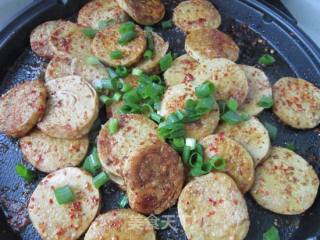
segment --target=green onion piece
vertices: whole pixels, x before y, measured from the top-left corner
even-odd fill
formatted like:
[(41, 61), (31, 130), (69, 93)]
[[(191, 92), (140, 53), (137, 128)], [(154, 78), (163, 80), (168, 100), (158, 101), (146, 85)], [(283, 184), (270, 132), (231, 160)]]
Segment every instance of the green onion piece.
[(131, 90), (132, 88), (132, 86), (130, 84), (126, 83), (124, 83), (121, 89), (122, 90), (120, 91), (125, 93)]
[(100, 60), (96, 57), (94, 56), (88, 56), (86, 59), (86, 64), (91, 65), (95, 65), (100, 64)]
[(154, 112), (152, 112), (150, 116), (151, 119), (155, 121), (155, 122), (159, 124), (162, 120), (162, 116)]
[(114, 90), (117, 88), (117, 79), (102, 79), (101, 82), (102, 80), (102, 85), (103, 89)]
[(127, 32), (131, 32), (135, 30), (135, 24), (133, 22), (127, 21), (129, 22), (122, 23), (119, 28), (118, 30), (121, 35), (127, 33)]
[(124, 78), (128, 76), (129, 74), (129, 70), (124, 66), (118, 66), (115, 71), (119, 77)]
[(184, 146), (182, 155), (182, 159), (184, 163), (188, 163), (191, 153), (191, 150), (189, 146)]
[(121, 208), (124, 208), (128, 205), (129, 201), (127, 195), (123, 195), (118, 202), (118, 206)]
[(194, 177), (201, 176), (206, 174), (209, 173), (201, 168), (203, 167), (195, 167), (197, 168), (192, 168), (190, 172), (190, 175)]
[(269, 96), (261, 96), (263, 97), (259, 100), (258, 105), (259, 106), (263, 108), (267, 109), (272, 107), (274, 103), (273, 98)]
[(171, 139), (175, 138), (184, 137), (186, 134), (186, 132), (184, 124), (182, 123), (177, 122), (173, 123), (168, 123), (164, 122), (159, 124), (158, 134), (159, 136), (160, 137), (164, 139)]
[(231, 125), (235, 125), (248, 120), (249, 117), (243, 114), (239, 114), (236, 112), (231, 111), (227, 111), (222, 115), (221, 119), (226, 122), (226, 123)]
[(225, 113), (226, 109), (226, 102), (222, 100), (218, 100), (217, 102), (219, 106), (220, 114), (221, 115), (223, 115)]
[(276, 60), (275, 59), (272, 55), (268, 54), (265, 54), (261, 56), (258, 61), (259, 63), (259, 64), (268, 66), (269, 65), (273, 65), (271, 64), (275, 63)]
[(296, 147), (294, 143), (292, 142), (288, 143), (285, 145), (286, 148), (290, 150), (295, 152), (297, 148)]
[(147, 32), (153, 32), (154, 30), (154, 28), (150, 26), (145, 26), (144, 30)]
[(212, 169), (218, 170), (222, 171), (225, 170), (226, 164), (226, 160), (219, 156), (215, 156), (213, 157), (208, 161), (212, 167)]
[(154, 83), (160, 84), (162, 81), (161, 77), (157, 75), (153, 75), (149, 77), (149, 80)]
[(204, 97), (206, 98), (202, 98), (198, 99), (197, 105), (196, 105), (195, 109), (197, 112), (198, 113), (202, 112), (201, 116), (202, 115), (204, 115), (212, 110), (215, 104), (215, 99), (214, 101), (213, 97)]
[(27, 182), (30, 183), (34, 180), (36, 176), (35, 172), (34, 172), (31, 170), (27, 168), (23, 165), (21, 164), (17, 164), (15, 168), (16, 174), (21, 177)]
[(186, 102), (185, 107), (187, 109), (193, 110), (196, 106), (197, 106), (198, 102), (197, 100), (188, 99)]
[(263, 122), (263, 124), (267, 130), (271, 139), (271, 140), (275, 140), (277, 136), (277, 132), (278, 132), (277, 128), (273, 125), (267, 122)]
[(109, 56), (110, 56), (110, 58), (115, 60), (123, 58), (123, 54), (122, 53), (120, 50), (114, 50), (116, 51), (112, 51)]
[(137, 68), (133, 68), (132, 71), (132, 75), (136, 76), (140, 76), (144, 73), (143, 72), (141, 69)]
[(110, 106), (112, 102), (112, 99), (109, 97), (105, 95), (101, 95), (99, 98), (101, 102), (107, 106)]
[(135, 31), (130, 31), (128, 32), (127, 32), (121, 35), (119, 39), (118, 38), (118, 43), (121, 45), (125, 45), (129, 43), (131, 41), (136, 38), (137, 34)]
[(172, 113), (168, 116), (166, 121), (169, 123), (175, 123), (180, 121), (180, 120), (177, 114), (175, 112), (173, 113)]
[(121, 93), (117, 92), (116, 91), (112, 97), (113, 100), (117, 102), (119, 102), (120, 101), (122, 97)]
[(100, 173), (96, 176), (93, 178), (93, 183), (94, 187), (98, 189), (107, 183), (109, 179), (109, 176), (105, 173), (107, 172), (102, 172)]
[(150, 116), (151, 114), (152, 112), (153, 114), (154, 110), (150, 104), (143, 104), (141, 108), (142, 114), (144, 114)]
[(166, 20), (168, 21), (163, 21), (161, 24), (162, 28), (165, 29), (172, 28), (173, 25), (172, 20)]
[(203, 164), (203, 156), (202, 156), (198, 153), (197, 152), (193, 152), (190, 156), (188, 160), (188, 163), (191, 168), (201, 168)]
[(114, 134), (118, 131), (119, 123), (118, 119), (112, 118), (109, 120), (108, 129), (110, 133), (110, 134)]
[(280, 240), (280, 237), (278, 229), (276, 227), (272, 226), (270, 229), (263, 234), (263, 240)]
[(117, 79), (119, 77), (114, 69), (110, 68), (107, 68), (107, 70), (108, 74), (111, 79)]
[(73, 191), (70, 187), (71, 186), (65, 185), (67, 186), (60, 187), (55, 189), (54, 191), (55, 197), (59, 205), (71, 203), (71, 202), (75, 201), (76, 196), (75, 195)]
[(107, 20), (102, 20), (98, 22), (98, 29), (101, 30), (102, 30), (110, 26), (110, 25), (115, 23), (115, 20), (113, 19), (109, 19)]
[(86, 158), (82, 167), (87, 171), (94, 175), (101, 167), (101, 164), (98, 156), (97, 149), (95, 148), (93, 148), (92, 153)]
[(228, 100), (226, 104), (227, 108), (232, 111), (235, 112), (237, 111), (238, 107), (238, 102), (234, 99), (232, 98)]
[(86, 36), (90, 38), (94, 38), (96, 34), (98, 31), (94, 29), (90, 28), (84, 28), (80, 30), (82, 31), (81, 32)]
[(172, 140), (172, 144), (175, 149), (183, 149), (185, 145), (185, 139), (183, 138), (175, 138)]
[(196, 147), (196, 139), (192, 138), (186, 138), (186, 140), (185, 145), (190, 147), (190, 150), (194, 150)]
[(195, 92), (197, 97), (199, 98), (208, 97), (212, 96), (213, 92), (214, 94), (215, 88), (214, 84), (213, 84), (209, 82), (206, 82), (196, 87)]
[(138, 103), (140, 100), (141, 99), (137, 92), (137, 90), (133, 88), (133, 89), (129, 91), (124, 94), (123, 98), (125, 102), (125, 103), (130, 104)]
[(196, 152), (200, 154), (202, 157), (204, 154), (203, 146), (200, 144), (196, 144)]
[(155, 50), (154, 41), (152, 32), (147, 32), (147, 49), (153, 51)]
[(149, 60), (153, 58), (154, 54), (154, 52), (153, 51), (148, 49), (148, 50), (145, 51), (143, 56), (145, 59), (149, 59)]
[(165, 71), (170, 68), (173, 62), (173, 59), (171, 53), (167, 53), (165, 56), (160, 59), (160, 67), (161, 71)]

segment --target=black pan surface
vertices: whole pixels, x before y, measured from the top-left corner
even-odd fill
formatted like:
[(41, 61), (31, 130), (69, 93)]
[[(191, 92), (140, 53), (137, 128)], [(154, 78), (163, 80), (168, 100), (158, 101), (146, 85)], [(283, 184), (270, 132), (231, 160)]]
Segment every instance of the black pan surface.
[[(295, 76), (303, 78), (320, 87), (320, 51), (315, 46), (295, 25), (291, 20), (281, 13), (271, 9), (254, 0), (211, 0), (223, 15), (223, 21), (220, 29), (232, 36), (241, 48), (241, 55), (239, 63), (258, 66), (263, 69), (273, 83), (282, 76)], [(31, 30), (40, 23), (48, 20), (62, 18), (69, 18), (73, 19), (78, 10), (87, 1), (70, 1), (48, 0), (35, 5), (0, 34), (0, 95), (20, 81), (37, 79), (41, 75), (47, 63), (32, 52), (28, 44), (29, 35)], [(29, 198), (38, 183), (45, 175), (39, 172), (37, 181), (30, 185), (25, 183), (15, 175), (15, 165), (24, 160), (18, 146), (18, 141), (0, 134), (0, 203), (2, 210), (0, 214), (0, 239), (12, 239), (35, 240), (40, 238), (30, 223), (27, 214), (27, 205)], [(305, 214), (294, 216), (283, 216), (275, 214), (263, 209), (256, 204), (248, 193), (246, 198), (250, 215), (251, 223), (250, 231), (246, 239), (254, 240), (262, 239), (262, 234), (274, 224), (278, 227), (282, 240), (289, 240), (320, 239), (320, 200), (318, 196), (313, 206)], [(308, 160), (320, 175), (320, 128), (306, 131), (300, 131), (294, 130), (280, 123), (270, 110), (259, 115), (260, 120), (270, 122), (278, 127), (278, 136), (273, 145), (283, 146), (287, 143), (292, 142), (297, 146), (297, 152)], [(176, 206), (159, 216), (150, 216), (151, 220), (158, 218), (167, 221), (167, 229), (157, 231), (158, 240), (186, 240), (178, 218)], [(156, 29), (164, 38), (170, 42), (171, 50), (180, 54), (184, 53), (184, 34), (175, 28), (163, 31), (159, 25)], [(122, 193), (113, 183), (109, 183), (102, 190), (103, 195), (102, 212), (117, 208), (117, 203)], [(275, 51), (276, 64), (263, 68), (256, 63), (261, 55), (271, 51)], [(171, 19), (173, 9), (181, 0), (164, 0), (167, 12), (165, 19)], [(102, 124), (106, 120), (102, 113), (101, 120)], [(95, 133), (91, 133), (93, 139)]]

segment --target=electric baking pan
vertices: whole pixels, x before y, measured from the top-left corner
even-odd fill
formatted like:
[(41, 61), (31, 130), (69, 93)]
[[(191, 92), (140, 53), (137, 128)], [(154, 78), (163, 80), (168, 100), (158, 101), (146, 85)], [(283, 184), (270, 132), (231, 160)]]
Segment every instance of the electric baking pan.
[[(266, 52), (275, 51), (276, 64), (263, 68), (272, 83), (284, 76), (297, 76), (305, 79), (320, 87), (320, 51), (312, 41), (298, 28), (294, 19), (264, 2), (252, 0), (213, 0), (214, 5), (218, 8), (223, 17), (221, 29), (233, 37), (241, 49), (240, 63), (257, 66), (258, 58)], [(38, 57), (30, 50), (29, 41), (29, 36), (32, 29), (44, 21), (62, 18), (75, 19), (77, 11), (88, 1), (82, 0), (48, 0), (44, 1), (37, 1), (25, 11), (0, 33), (0, 95), (17, 83), (26, 80), (39, 78), (46, 64), (44, 60)], [(27, 205), (29, 198), (37, 184), (44, 174), (38, 173), (37, 181), (30, 185), (22, 181), (15, 173), (15, 165), (23, 160), (17, 141), (0, 134), (0, 203), (2, 211), (0, 211), (0, 239), (6, 240), (13, 239), (36, 240), (40, 239), (28, 218)], [(248, 193), (246, 197), (251, 221), (250, 231), (246, 239), (255, 240), (262, 239), (262, 234), (274, 224), (279, 229), (282, 240), (289, 240), (320, 239), (320, 200), (319, 195), (313, 206), (305, 214), (293, 216), (282, 216), (263, 209), (255, 203)], [(263, 121), (267, 121), (277, 126), (278, 130), (278, 137), (272, 144), (282, 146), (289, 142), (293, 142), (297, 147), (297, 152), (310, 162), (319, 175), (320, 171), (320, 128), (306, 131), (300, 131), (294, 130), (280, 123), (271, 111), (266, 111), (258, 117)], [(178, 219), (176, 206), (157, 217), (164, 219), (170, 219), (170, 226), (164, 230), (157, 231), (157, 239), (162, 240), (185, 240), (186, 238)], [(113, 183), (109, 183), (102, 189), (103, 199), (101, 212), (105, 212), (110, 209), (117, 208), (117, 203), (122, 193)], [(171, 50), (181, 54), (184, 50), (184, 34), (175, 28), (163, 31), (159, 25), (156, 29), (164, 38), (170, 42)], [(172, 0), (164, 0), (167, 12), (165, 19), (170, 19), (174, 8), (180, 1)], [(106, 121), (102, 113), (102, 122)]]

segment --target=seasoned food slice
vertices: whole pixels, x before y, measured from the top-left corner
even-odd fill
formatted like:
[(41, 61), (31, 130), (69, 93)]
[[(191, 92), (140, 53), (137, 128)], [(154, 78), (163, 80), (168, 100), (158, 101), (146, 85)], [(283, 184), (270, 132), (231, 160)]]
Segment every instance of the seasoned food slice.
[(192, 73), (196, 68), (198, 66), (198, 62), (186, 54), (183, 55), (175, 59), (171, 67), (166, 71), (165, 72), (163, 76), (166, 84), (167, 86), (171, 86), (176, 85), (181, 83), (185, 83), (192, 82), (195, 78)]
[(129, 209), (116, 209), (103, 214), (97, 217), (95, 221), (93, 222), (85, 236), (84, 240), (98, 240), (96, 239), (105, 240), (113, 239), (122, 240), (154, 240), (156, 239), (153, 227), (149, 221), (147, 217), (144, 216)]
[[(50, 240), (54, 239), (65, 240), (76, 240), (84, 233), (94, 219), (99, 210), (100, 196), (99, 191), (93, 186), (91, 175), (78, 168), (69, 167), (71, 168), (65, 168), (52, 173), (43, 178), (31, 196), (28, 207), (29, 216), (34, 226), (43, 240)], [(54, 191), (58, 188), (64, 187), (69, 186), (75, 196), (75, 200), (71, 203), (61, 205), (57, 202)]]
[(125, 114), (117, 117), (119, 124), (119, 128), (117, 132), (113, 134), (109, 133), (108, 127), (110, 120), (103, 126), (99, 133), (97, 146), (98, 150), (99, 157), (103, 167), (107, 172), (112, 174), (118, 177), (117, 182), (120, 186), (124, 186), (123, 175), (123, 166), (127, 160), (133, 154), (139, 150), (141, 146), (146, 145), (153, 144), (158, 141), (157, 132), (157, 125), (152, 121), (146, 117), (142, 115), (136, 114)]
[(73, 75), (74, 72), (73, 67), (74, 69), (73, 65), (75, 64), (76, 59), (74, 58), (59, 56), (54, 56), (49, 63), (46, 69), (45, 76), (45, 80), (46, 82), (53, 79), (69, 76)]
[[(146, 48), (146, 42), (145, 33), (137, 25), (135, 29), (136, 33), (136, 37), (131, 41), (125, 45), (122, 45), (118, 43), (120, 36), (119, 30), (120, 24), (115, 24), (103, 30), (98, 32), (95, 37), (92, 44), (92, 50), (93, 54), (106, 64), (115, 67), (120, 65), (125, 66), (130, 66), (138, 62), (142, 56)], [(120, 51), (123, 56), (119, 59), (112, 59), (110, 55), (115, 51)]]
[(238, 60), (240, 50), (236, 43), (227, 35), (220, 31), (216, 29), (212, 28), (201, 28), (203, 29), (198, 29), (191, 32), (187, 35), (185, 43), (185, 49), (187, 53), (192, 57), (199, 62), (209, 60), (216, 58), (226, 58), (234, 62)]
[(57, 21), (48, 21), (41, 24), (35, 28), (32, 32), (30, 37), (30, 41), (31, 49), (38, 55), (47, 59), (50, 59), (55, 55), (53, 47), (49, 44), (49, 40), (51, 35), (53, 31), (63, 23), (63, 21), (59, 20)]
[(78, 24), (90, 27), (94, 29), (99, 29), (99, 22), (102, 21), (106, 21), (111, 20), (115, 23), (118, 23), (125, 22), (128, 18), (127, 14), (120, 8), (116, 1), (117, 0), (93, 0), (82, 7), (79, 12), (77, 20)]
[(178, 214), (182, 225), (188, 239), (197, 239), (210, 240), (215, 239), (224, 240), (228, 240), (232, 239), (237, 240), (241, 240), (245, 238), (248, 232), (250, 223), (246, 203), (241, 193), (238, 189), (236, 184), (230, 177), (223, 173), (216, 172), (195, 178), (185, 186), (179, 198), (178, 205)]
[(23, 83), (19, 84), (0, 97), (0, 131), (11, 137), (21, 137), (28, 133), (37, 123), (42, 117), (45, 111), (46, 105), (46, 90), (42, 81), (38, 80), (36, 81), (27, 81)]
[(310, 129), (316, 127), (320, 122), (320, 90), (311, 83), (304, 80), (290, 77), (280, 78), (274, 85), (273, 88), (274, 105), (273, 108), (274, 113), (285, 123), (296, 129)]
[(48, 91), (49, 98), (45, 115), (42, 121), (38, 123), (38, 128), (43, 132), (51, 137), (72, 139), (76, 138), (80, 138), (86, 135), (90, 130), (94, 122), (98, 116), (98, 98), (95, 90), (91, 86), (90, 84), (83, 80), (78, 76), (70, 76), (56, 79), (47, 82), (46, 87)]
[(85, 58), (91, 55), (91, 50), (90, 48), (92, 40), (82, 32), (83, 27), (74, 23), (67, 21), (65, 21), (57, 28), (52, 32), (49, 43), (53, 48), (55, 55), (61, 56)]
[(135, 211), (146, 214), (159, 214), (175, 204), (181, 192), (184, 181), (184, 168), (182, 162), (178, 153), (174, 150), (166, 143), (159, 141), (151, 145), (147, 145), (141, 148), (129, 157), (124, 166), (124, 177), (127, 188), (127, 192), (130, 206)]
[(44, 134), (40, 130), (36, 129), (31, 132), (31, 133), (24, 137), (20, 141), (20, 147), (26, 161), (32, 164), (34, 167), (43, 172), (52, 172), (62, 168), (69, 167), (73, 167), (79, 165), (82, 161), (86, 155), (88, 149), (89, 141), (87, 137), (79, 139), (73, 140), (53, 138)]
[(253, 197), (259, 205), (273, 212), (281, 214), (290, 215), (300, 214), (310, 208), (316, 198), (319, 186), (319, 180), (317, 175), (311, 165), (305, 160), (291, 150), (279, 147), (273, 147), (271, 151), (270, 157), (259, 166), (256, 168), (256, 178), (251, 193)]
[(245, 65), (240, 65), (241, 68), (247, 77), (249, 90), (248, 89), (248, 94), (242, 106), (240, 106), (239, 111), (240, 112), (253, 116), (253, 115), (257, 115), (261, 112), (265, 109), (259, 106), (258, 105), (259, 100), (260, 101), (263, 96), (270, 97), (272, 97), (272, 89), (269, 81), (268, 78), (263, 71), (254, 67), (249, 66)]
[(219, 13), (216, 8), (212, 4), (212, 3), (206, 0), (190, 0), (181, 2), (174, 10), (173, 19), (176, 26), (178, 26), (182, 31), (187, 32), (191, 32), (191, 31), (203, 28), (218, 28), (221, 23), (221, 17)]
[(245, 74), (239, 66), (228, 59), (220, 59), (216, 59), (202, 63), (197, 67), (193, 73), (193, 76), (195, 76), (195, 84), (200, 84), (206, 81), (211, 81), (216, 87), (216, 91), (215, 95), (218, 100), (224, 100), (226, 101), (233, 97), (241, 105), (245, 100), (248, 94), (249, 88), (247, 78)]
[(121, 8), (125, 10), (129, 15), (131, 17), (138, 23), (144, 25), (152, 25), (161, 21), (165, 14), (165, 8), (161, 1), (162, 0), (117, 0), (117, 1)]
[(212, 157), (217, 156), (222, 157), (226, 162), (226, 168), (224, 171), (228, 174), (234, 179), (242, 193), (247, 192), (251, 187), (253, 183), (254, 179), (254, 163), (250, 155), (241, 144), (225, 136), (221, 133), (217, 134), (208, 136), (200, 141), (204, 148), (205, 156), (205, 160), (211, 159)]
[(154, 49), (154, 56), (150, 59), (144, 59), (140, 62), (138, 63), (136, 67), (142, 70), (147, 73), (158, 73), (159, 71), (159, 63), (162, 57), (164, 57), (169, 48), (169, 43), (164, 41), (162, 37), (156, 33), (154, 32), (151, 34), (153, 35)]
[[(160, 115), (166, 117), (172, 113), (185, 108), (185, 105), (188, 99), (196, 99), (195, 88), (192, 84), (188, 83), (189, 84), (180, 84), (169, 87), (166, 91), (161, 102)], [(219, 109), (218, 104), (215, 104), (214, 109), (199, 120), (185, 125), (188, 137), (194, 138), (200, 140), (200, 139), (209, 135), (213, 133), (219, 122)]]
[(216, 133), (220, 133), (242, 144), (245, 149), (249, 152), (253, 159), (256, 167), (263, 159), (267, 158), (271, 145), (269, 136), (268, 132), (262, 123), (256, 118), (252, 116), (249, 120), (236, 125), (231, 125), (224, 123), (219, 126)]

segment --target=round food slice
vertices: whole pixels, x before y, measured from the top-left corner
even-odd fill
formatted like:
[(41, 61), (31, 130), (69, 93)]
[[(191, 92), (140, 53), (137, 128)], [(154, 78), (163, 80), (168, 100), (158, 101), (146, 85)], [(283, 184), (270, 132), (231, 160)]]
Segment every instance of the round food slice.
[(60, 56), (54, 56), (49, 63), (46, 69), (45, 76), (45, 80), (46, 82), (50, 80), (59, 78), (73, 75), (74, 71), (73, 70), (74, 67), (73, 66), (76, 60), (75, 58), (66, 57)]
[[(120, 65), (123, 66), (130, 66), (138, 62), (142, 56), (146, 48), (146, 42), (145, 33), (137, 25), (135, 29), (136, 33), (136, 37), (131, 41), (124, 45), (118, 43), (120, 36), (119, 30), (120, 24), (115, 24), (103, 30), (98, 32), (95, 37), (92, 44), (92, 50), (93, 54), (106, 64), (115, 67)], [(120, 51), (123, 56), (119, 59), (112, 59), (110, 55), (115, 51)]]
[(45, 111), (46, 107), (46, 90), (42, 81), (39, 80), (35, 81), (27, 81), (19, 84), (0, 97), (0, 131), (11, 137), (21, 137), (28, 133), (37, 123), (42, 117)]
[(317, 175), (311, 165), (305, 160), (291, 150), (279, 147), (273, 147), (271, 151), (270, 157), (259, 166), (256, 168), (256, 178), (251, 193), (253, 197), (259, 205), (273, 212), (280, 214), (291, 215), (300, 214), (307, 210), (314, 203), (319, 187), (319, 180)]
[[(195, 88), (192, 84), (188, 83), (189, 84), (180, 84), (169, 87), (166, 91), (161, 102), (160, 115), (166, 117), (172, 113), (185, 108), (185, 105), (188, 99), (197, 99), (195, 93)], [(214, 108), (211, 112), (208, 113), (199, 120), (194, 122), (185, 124), (186, 129), (188, 137), (197, 139), (198, 140), (209, 135), (213, 133), (219, 122), (219, 114), (220, 116), (218, 104), (215, 103)]]
[(129, 15), (131, 17), (138, 23), (142, 25), (152, 25), (161, 21), (165, 14), (165, 8), (161, 1), (162, 0), (117, 0), (117, 1), (121, 8), (125, 10)]
[(208, 160), (215, 156), (222, 157), (226, 162), (226, 167), (224, 171), (228, 174), (234, 179), (242, 193), (247, 192), (251, 187), (253, 183), (254, 179), (254, 163), (250, 155), (241, 144), (229, 138), (224, 136), (221, 132), (220, 134), (210, 135), (203, 139), (199, 142), (204, 148), (205, 156), (205, 160)]
[(153, 35), (154, 47), (154, 56), (150, 59), (144, 59), (140, 62), (138, 63), (136, 67), (142, 70), (147, 73), (159, 73), (159, 63), (162, 57), (164, 57), (169, 48), (169, 43), (164, 41), (162, 37), (156, 33), (154, 32), (151, 34)]
[(147, 217), (144, 216), (129, 209), (116, 209), (103, 214), (97, 217), (95, 221), (93, 222), (85, 236), (84, 240), (98, 240), (96, 239), (105, 240), (141, 240), (154, 240), (156, 239), (153, 227), (149, 221)]
[(64, 21), (59, 20), (57, 21), (48, 21), (41, 24), (35, 28), (32, 32), (30, 37), (30, 41), (31, 49), (38, 55), (42, 57), (48, 59), (50, 59), (55, 55), (53, 47), (49, 44), (49, 40), (51, 35), (54, 30), (60, 26), (63, 22)]
[(76, 138), (80, 138), (86, 135), (90, 130), (94, 122), (98, 116), (99, 104), (96, 92), (91, 86), (90, 84), (83, 80), (78, 76), (70, 76), (56, 79), (47, 82), (46, 87), (48, 91), (49, 98), (45, 115), (41, 122), (38, 123), (38, 128), (43, 132), (51, 137), (72, 139)]
[(90, 27), (94, 29), (99, 29), (99, 22), (104, 21), (112, 20), (114, 23), (118, 23), (125, 22), (128, 18), (127, 14), (120, 8), (116, 1), (117, 0), (95, 0), (88, 3), (81, 8), (78, 15), (77, 22), (81, 25)]
[(240, 112), (247, 114), (251, 116), (257, 115), (265, 109), (257, 105), (263, 96), (270, 97), (272, 97), (272, 89), (269, 81), (268, 78), (263, 71), (254, 67), (249, 66), (245, 65), (240, 65), (241, 68), (245, 74), (247, 78), (249, 88), (247, 97), (246, 98), (243, 104), (240, 106), (239, 111)]
[(286, 124), (294, 128), (299, 129), (310, 129), (316, 127), (320, 122), (320, 90), (311, 83), (304, 80), (290, 77), (280, 78), (274, 85), (273, 88), (274, 105), (273, 108), (274, 113)]
[(181, 2), (174, 10), (173, 19), (176, 26), (178, 26), (182, 31), (187, 32), (191, 32), (191, 31), (203, 28), (218, 28), (221, 23), (221, 17), (219, 13), (212, 3), (206, 0), (190, 0)]
[(88, 37), (82, 32), (83, 27), (74, 23), (68, 21), (64, 21), (61, 25), (52, 32), (49, 43), (53, 48), (55, 55), (61, 56), (72, 57), (76, 57), (84, 59), (92, 54), (90, 48), (92, 40)]
[(192, 74), (198, 65), (198, 62), (186, 54), (183, 55), (175, 59), (172, 65), (169, 69), (165, 71), (163, 76), (166, 84), (167, 86), (171, 86), (176, 85), (181, 83), (185, 83), (192, 82), (195, 78)]
[(166, 210), (175, 204), (181, 192), (184, 182), (184, 168), (181, 159), (177, 152), (171, 148), (168, 144), (161, 141), (142, 147), (128, 158), (124, 166), (124, 177), (127, 188), (127, 192), (130, 206), (135, 211), (146, 214), (159, 214)]
[[(59, 239), (60, 240), (76, 240), (84, 233), (94, 219), (99, 210), (100, 198), (99, 191), (93, 186), (91, 175), (80, 169), (71, 167), (69, 168), (65, 168), (52, 173), (43, 178), (31, 196), (28, 207), (29, 216), (33, 225), (36, 229), (43, 240)], [(69, 186), (75, 195), (75, 199), (72, 203), (59, 205), (56, 199), (54, 191), (58, 188), (64, 187)]]
[(102, 165), (106, 172), (110, 173), (117, 177), (117, 182), (120, 186), (124, 186), (123, 175), (123, 166), (128, 159), (144, 145), (148, 145), (153, 144), (158, 141), (157, 132), (157, 125), (145, 116), (137, 114), (124, 114), (117, 117), (119, 124), (119, 128), (117, 132), (113, 134), (110, 134), (108, 128), (110, 120), (103, 126), (99, 133), (97, 147), (100, 160)]
[(219, 126), (216, 133), (221, 133), (230, 138), (238, 142), (243, 145), (245, 149), (249, 152), (253, 159), (256, 167), (263, 159), (265, 159), (269, 153), (269, 151), (271, 146), (270, 139), (268, 132), (262, 123), (261, 123), (257, 118), (253, 117), (248, 120), (244, 122), (240, 123), (236, 125), (231, 125), (224, 123)]
[(236, 62), (238, 59), (240, 50), (236, 43), (226, 34), (216, 29), (212, 28), (201, 28), (203, 29), (198, 29), (191, 32), (187, 35), (185, 43), (185, 50), (191, 57), (200, 62), (202, 61), (211, 60), (217, 58), (226, 58), (232, 61)]
[(237, 240), (243, 240), (246, 236), (248, 232), (250, 223), (246, 203), (242, 195), (234, 181), (227, 175), (223, 173), (215, 172), (203, 176), (194, 178), (191, 182), (189, 182), (183, 190), (179, 198), (178, 205), (178, 214), (182, 225), (188, 239), (203, 239), (207, 240), (211, 239), (228, 240), (232, 239)]
[(230, 60), (220, 58), (209, 61), (201, 63), (195, 70), (192, 75), (195, 76), (195, 84), (200, 84), (206, 81), (211, 81), (215, 85), (216, 89), (215, 97), (219, 100), (223, 100), (227, 101), (231, 98), (236, 99), (240, 106), (245, 100), (248, 94), (249, 88), (247, 78), (245, 74), (239, 66)]
[(89, 145), (89, 141), (87, 137), (75, 140), (71, 140), (54, 138), (46, 135), (39, 130), (36, 129), (26, 136), (20, 139), (20, 147), (26, 161), (27, 161), (40, 171), (49, 173), (65, 167), (73, 167), (79, 165), (87, 154), (88, 147)]

